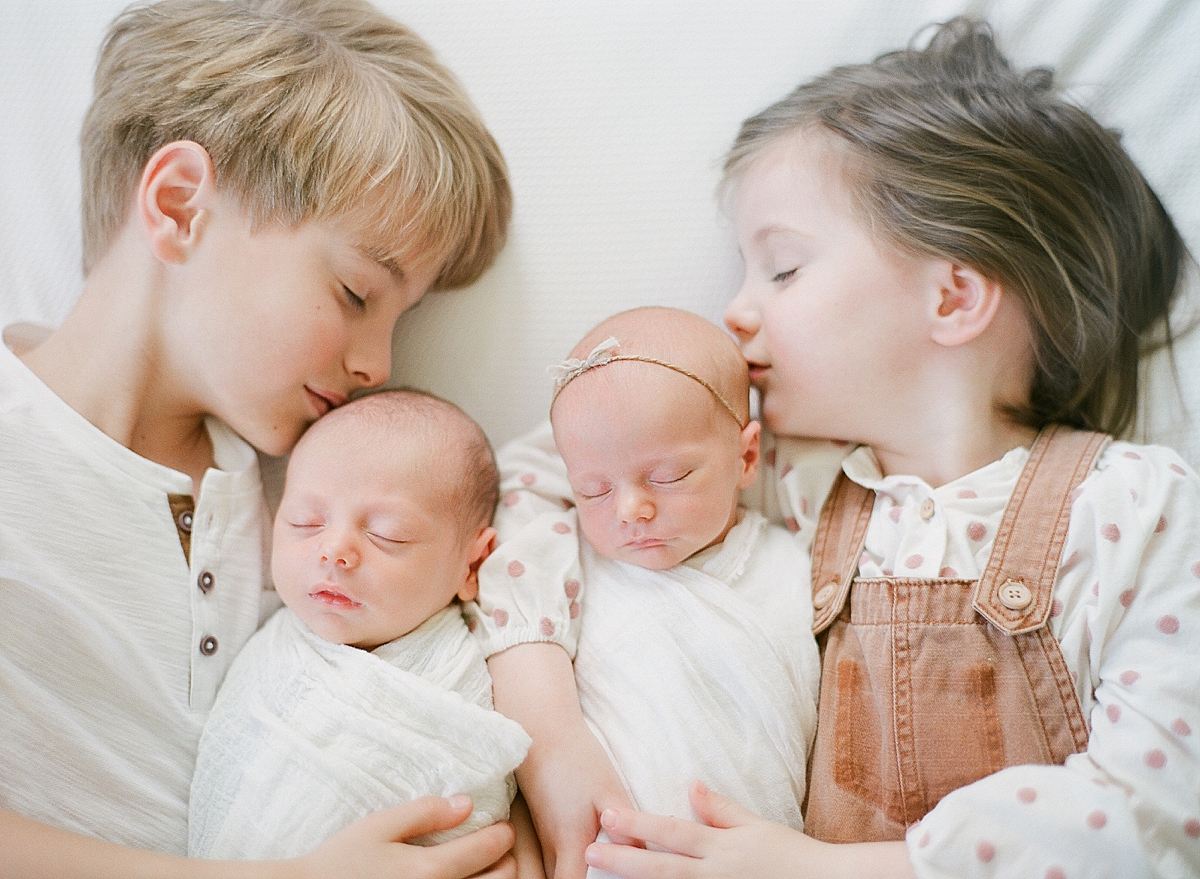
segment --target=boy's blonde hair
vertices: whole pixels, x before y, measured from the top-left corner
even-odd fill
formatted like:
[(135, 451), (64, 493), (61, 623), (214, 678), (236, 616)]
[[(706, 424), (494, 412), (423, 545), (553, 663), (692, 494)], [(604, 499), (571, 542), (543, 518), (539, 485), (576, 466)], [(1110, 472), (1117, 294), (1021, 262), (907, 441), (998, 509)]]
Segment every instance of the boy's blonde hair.
[(375, 259), (400, 266), (440, 266), (434, 287), (453, 288), (471, 283), (487, 268), (503, 245), (512, 205), (506, 166), (498, 147), (459, 83), (418, 36), (361, 0), (167, 0), (128, 8), (111, 24), (99, 55), (92, 102), (81, 130), (85, 275), (108, 249), (127, 220), (133, 194), (147, 161), (164, 143), (192, 139), (210, 152), (219, 189), (234, 196), (257, 227), (269, 222), (295, 225), (311, 219), (349, 219), (367, 235), (362, 244)]

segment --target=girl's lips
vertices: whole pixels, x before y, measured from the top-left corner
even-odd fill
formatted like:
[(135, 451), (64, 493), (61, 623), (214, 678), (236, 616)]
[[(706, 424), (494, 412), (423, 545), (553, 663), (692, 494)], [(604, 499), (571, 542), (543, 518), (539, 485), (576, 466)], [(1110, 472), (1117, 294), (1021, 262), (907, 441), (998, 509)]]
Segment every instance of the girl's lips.
[(637, 540), (631, 541), (625, 544), (626, 548), (635, 549), (645, 549), (665, 545), (666, 541), (662, 539), (654, 538), (645, 538)]
[(748, 370), (751, 383), (756, 385), (760, 383), (768, 370), (769, 366), (762, 364), (751, 362), (747, 362)]

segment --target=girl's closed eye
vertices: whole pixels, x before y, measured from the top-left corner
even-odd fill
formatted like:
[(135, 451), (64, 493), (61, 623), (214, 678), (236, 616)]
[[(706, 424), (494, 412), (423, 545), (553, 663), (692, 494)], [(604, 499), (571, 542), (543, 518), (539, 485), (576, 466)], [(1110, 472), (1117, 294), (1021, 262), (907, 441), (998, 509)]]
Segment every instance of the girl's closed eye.
[(575, 489), (574, 492), (579, 499), (586, 500), (596, 500), (604, 497), (610, 492), (611, 487), (604, 484), (597, 483), (595, 484), (589, 484)]
[(798, 268), (794, 268), (779, 272), (772, 277), (772, 283), (782, 283), (792, 278), (798, 270)]

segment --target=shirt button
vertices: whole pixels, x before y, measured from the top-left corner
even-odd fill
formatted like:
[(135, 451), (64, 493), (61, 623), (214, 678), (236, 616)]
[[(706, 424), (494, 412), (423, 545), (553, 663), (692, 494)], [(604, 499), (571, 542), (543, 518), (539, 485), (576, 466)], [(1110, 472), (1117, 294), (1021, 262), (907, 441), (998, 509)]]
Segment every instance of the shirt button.
[(215, 583), (214, 575), (208, 571), (203, 571), (198, 577), (197, 583), (201, 591), (206, 594), (211, 591)]
[(193, 526), (193, 512), (190, 510), (182, 510), (176, 518), (178, 528), (183, 532), (190, 534)]
[(211, 656), (217, 652), (219, 644), (216, 638), (211, 635), (206, 635), (201, 639), (199, 647), (201, 653), (205, 656)]
[(921, 502), (919, 509), (919, 515), (922, 520), (927, 521), (933, 517), (935, 510), (935, 502), (930, 498), (926, 498)]
[(839, 585), (837, 580), (831, 580), (823, 586), (814, 594), (813, 598), (814, 606), (818, 609), (824, 608), (832, 599)]
[(1012, 610), (1019, 611), (1029, 606), (1032, 601), (1032, 592), (1021, 582), (1010, 578), (1001, 587), (999, 591), (999, 600), (1006, 607)]

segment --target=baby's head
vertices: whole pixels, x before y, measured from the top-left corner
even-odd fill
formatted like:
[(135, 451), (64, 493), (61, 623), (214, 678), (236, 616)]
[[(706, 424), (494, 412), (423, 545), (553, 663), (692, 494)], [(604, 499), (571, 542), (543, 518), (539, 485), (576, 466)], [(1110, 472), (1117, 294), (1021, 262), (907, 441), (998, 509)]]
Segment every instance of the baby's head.
[(406, 634), (457, 598), (470, 601), (477, 592), (477, 569), (494, 545), (494, 530), (490, 525), (498, 494), (498, 474), (490, 445), (480, 427), (454, 405), (418, 391), (383, 391), (354, 400), (316, 422), (299, 440), (289, 462), (282, 500), (275, 520), (272, 555), (272, 573), (279, 596), (315, 633), (329, 641), (370, 649)]
[[(725, 162), (725, 188), (737, 193), (772, 160), (784, 158), (809, 165), (850, 205), (859, 225), (885, 250), (903, 257), (943, 260), (981, 274), (1018, 300), (1025, 322), (1011, 336), (1012, 368), (1029, 375), (1019, 400), (998, 401), (1015, 421), (1035, 428), (1054, 422), (1118, 433), (1129, 426), (1137, 408), (1137, 372), (1142, 343), (1166, 317), (1186, 255), (1186, 248), (1166, 211), (1113, 132), (1059, 94), (1048, 69), (1015, 70), (998, 49), (986, 24), (959, 18), (936, 28), (928, 44), (883, 54), (870, 63), (838, 67), (807, 83), (744, 122)], [(777, 282), (805, 261), (804, 241), (774, 262)], [(844, 260), (847, 278), (858, 268)]]
[(732, 339), (716, 326), (692, 313), (668, 308), (650, 307), (624, 312), (604, 321), (583, 338), (560, 369), (550, 413), (556, 445), (567, 467), (583, 535), (600, 555), (651, 569), (665, 569), (722, 540), (736, 522), (739, 491), (755, 480), (759, 453), (759, 424), (749, 419), (749, 383), (746, 364)]
[(155, 151), (176, 140), (197, 142), (210, 155), (218, 188), (236, 202), (257, 228), (273, 224), (293, 227), (309, 220), (335, 221), (355, 229), (361, 247), (380, 262), (434, 273), (433, 287), (459, 287), (471, 282), (489, 265), (502, 246), (512, 205), (504, 159), (466, 93), (424, 41), (362, 0), (165, 0), (131, 7), (112, 22), (99, 55), (92, 103), (81, 130), (85, 275), (109, 249), (128, 220), (140, 178)]

